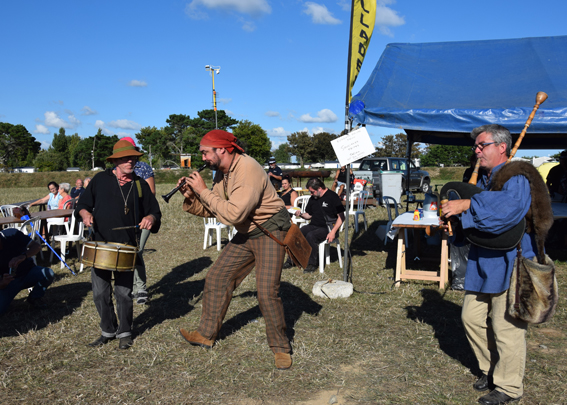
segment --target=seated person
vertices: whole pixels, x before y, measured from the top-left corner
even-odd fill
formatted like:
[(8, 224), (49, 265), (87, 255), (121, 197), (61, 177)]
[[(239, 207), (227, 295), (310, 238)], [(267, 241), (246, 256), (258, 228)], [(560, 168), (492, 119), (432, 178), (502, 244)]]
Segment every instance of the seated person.
[(70, 194), (71, 198), (76, 198), (81, 196), (85, 189), (83, 187), (83, 182), (80, 178), (76, 180), (76, 186), (72, 188)]
[(553, 167), (549, 172), (546, 182), (550, 193), (550, 197), (555, 201), (564, 201), (567, 196), (567, 150), (561, 152), (559, 159), (559, 165)]
[[(335, 174), (334, 181), (331, 189), (335, 191), (337, 186), (339, 189), (337, 193), (339, 197), (342, 196), (344, 190), (346, 186), (347, 179), (346, 172), (346, 166), (342, 166)], [(350, 169), (350, 184), (352, 190), (352, 184), (354, 180), (354, 175), (352, 169)]]
[(0, 315), (6, 312), (10, 304), (18, 293), (24, 289), (34, 287), (27, 300), (30, 305), (35, 308), (40, 309), (46, 307), (42, 300), (48, 286), (54, 281), (54, 273), (52, 269), (40, 266), (36, 266), (31, 258), (41, 250), (41, 245), (36, 242), (31, 240), (27, 235), (14, 228), (11, 228), (0, 231)]
[(70, 188), (70, 184), (68, 183), (61, 183), (58, 190), (60, 198), (57, 209), (61, 209), (70, 208), (67, 206), (66, 208), (65, 203), (73, 198), (68, 194)]
[(293, 207), (296, 200), (299, 194), (291, 187), (291, 180), (289, 176), (284, 176), (282, 180), (281, 186), (283, 191), (278, 196), (283, 200), (285, 205), (288, 209)]
[(84, 183), (83, 187), (85, 190), (92, 179), (90, 178), (92, 177), (87, 177), (84, 179)]
[[(310, 220), (309, 224), (300, 228), (301, 232), (306, 238), (312, 249), (308, 264), (303, 273), (311, 273), (316, 271), (318, 266), (318, 245), (325, 240), (332, 241), (336, 238), (338, 232), (344, 220), (344, 215), (345, 209), (339, 197), (334, 191), (327, 189), (323, 181), (317, 178), (311, 178), (307, 183), (307, 187), (311, 194), (304, 214), (296, 211), (295, 215), (305, 219)], [(294, 265), (289, 258), (283, 265), (284, 269), (290, 268)], [(332, 229), (329, 232), (328, 223), (334, 224)]]
[(58, 193), (59, 186), (56, 182), (52, 181), (48, 185), (49, 194), (46, 196), (33, 202), (34, 203), (29, 204), (29, 207), (36, 205), (47, 204), (47, 210), (54, 209), (58, 209), (58, 205), (61, 198)]

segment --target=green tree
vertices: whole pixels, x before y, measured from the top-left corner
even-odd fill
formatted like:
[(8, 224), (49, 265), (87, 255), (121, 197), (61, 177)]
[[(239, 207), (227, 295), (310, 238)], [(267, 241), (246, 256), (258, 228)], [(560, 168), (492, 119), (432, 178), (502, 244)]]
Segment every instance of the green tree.
[[(190, 119), (190, 126), (194, 128), (195, 134), (199, 139), (208, 132), (215, 129), (215, 114), (213, 109), (206, 110), (198, 111), (198, 118)], [(228, 116), (224, 110), (217, 110), (217, 117), (218, 129), (224, 130), (230, 132), (231, 129), (239, 123), (239, 121)]]
[(58, 134), (54, 134), (52, 144), (53, 152), (61, 155), (57, 160), (57, 162), (63, 162), (65, 169), (70, 161), (69, 156), (69, 152), (68, 148), (67, 137), (65, 133), (65, 129), (61, 127), (59, 130)]
[(62, 171), (66, 170), (67, 166), (67, 161), (64, 155), (58, 152), (51, 146), (48, 150), (44, 150), (40, 151), (34, 161), (34, 165), (40, 172), (55, 171)]
[(71, 164), (74, 166), (80, 167), (85, 170), (88, 170), (92, 168), (92, 157), (93, 145), (94, 147), (94, 167), (103, 167), (111, 166), (111, 164), (107, 165), (106, 158), (113, 154), (113, 146), (119, 139), (116, 135), (110, 136), (105, 136), (99, 128), (95, 136), (83, 139), (79, 143), (75, 149)]
[[(378, 147), (374, 155), (376, 157), (405, 157), (407, 149), (407, 134), (399, 133), (395, 135), (387, 135), (382, 138), (382, 146)], [(412, 159), (420, 156), (421, 152), (420, 148), (418, 146), (419, 144), (414, 143), (412, 146), (411, 157)]]
[(81, 140), (81, 138), (77, 133), (74, 134), (69, 136), (67, 136), (67, 140), (68, 158), (69, 162), (72, 162), (72, 156), (73, 156), (76, 149)]
[(288, 139), (289, 151), (290, 153), (298, 158), (302, 168), (304, 165), (304, 161), (314, 149), (313, 140), (305, 130), (300, 132), (294, 132), (286, 138)]
[(431, 145), (428, 149), (426, 153), (422, 155), (420, 159), (421, 163), (421, 166), (438, 166), (442, 164), (446, 166), (457, 165), (469, 166), (471, 153), (470, 147), (466, 146), (440, 145)]
[(29, 160), (28, 157), (30, 153), (35, 157), (39, 152), (41, 148), (41, 144), (31, 135), (23, 125), (15, 125), (7, 123), (0, 123), (0, 164), (10, 167), (22, 166), (24, 164)]
[(287, 163), (291, 162), (291, 155), (289, 151), (289, 147), (287, 143), (283, 143), (279, 145), (277, 149), (272, 152), (272, 154), (276, 160), (278, 162), (283, 163)]
[(175, 141), (173, 135), (166, 132), (164, 127), (159, 129), (154, 126), (152, 127), (144, 127), (137, 133), (135, 135), (141, 148), (148, 153), (151, 151), (153, 162), (160, 162), (156, 165), (161, 166), (166, 160), (170, 160), (172, 159), (170, 143)]
[(332, 146), (331, 141), (337, 138), (337, 135), (332, 134), (325, 132), (321, 132), (316, 134), (312, 136), (313, 142), (313, 149), (307, 158), (312, 162), (318, 162), (322, 163), (326, 161), (335, 160), (337, 159), (336, 155)]
[(246, 120), (242, 120), (233, 130), (233, 135), (242, 142), (248, 155), (249, 155), (258, 161), (262, 166), (266, 163), (271, 154), (271, 142), (267, 135), (267, 132), (258, 125)]

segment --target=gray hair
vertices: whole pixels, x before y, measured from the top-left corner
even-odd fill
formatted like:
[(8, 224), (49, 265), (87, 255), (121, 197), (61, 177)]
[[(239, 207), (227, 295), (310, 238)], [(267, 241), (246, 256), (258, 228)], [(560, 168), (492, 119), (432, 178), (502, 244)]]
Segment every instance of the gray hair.
[(70, 189), (70, 184), (68, 183), (60, 183), (60, 189), (61, 187), (64, 191), (68, 193)]
[(508, 129), (500, 125), (496, 124), (488, 124), (475, 128), (471, 133), (471, 137), (474, 141), (482, 133), (486, 132), (491, 135), (492, 139), (495, 143), (506, 143), (506, 156), (510, 156), (511, 150), (512, 138), (510, 133)]
[(306, 186), (307, 189), (311, 188), (315, 190), (324, 189), (326, 189), (326, 187), (323, 181), (322, 181), (318, 178), (310, 178), (307, 183)]

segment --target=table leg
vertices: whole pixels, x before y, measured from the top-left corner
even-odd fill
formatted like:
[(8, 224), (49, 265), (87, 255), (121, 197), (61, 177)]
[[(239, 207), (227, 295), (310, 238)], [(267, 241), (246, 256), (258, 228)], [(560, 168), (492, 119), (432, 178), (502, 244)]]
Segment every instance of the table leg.
[(444, 289), (446, 284), (448, 283), (448, 255), (447, 232), (442, 232), (441, 251), (440, 275), (440, 289)]
[(394, 279), (396, 287), (399, 287), (401, 279), (401, 274), (405, 273), (406, 265), (406, 259), (405, 254), (406, 248), (404, 240), (404, 231), (402, 228), (398, 233), (397, 237), (398, 239), (398, 244), (396, 264), (395, 277)]

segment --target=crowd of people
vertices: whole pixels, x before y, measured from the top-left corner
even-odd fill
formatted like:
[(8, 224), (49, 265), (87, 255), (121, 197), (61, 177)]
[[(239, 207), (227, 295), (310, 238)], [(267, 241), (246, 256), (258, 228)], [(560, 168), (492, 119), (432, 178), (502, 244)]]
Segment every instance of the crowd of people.
[[(195, 216), (212, 217), (236, 228), (237, 234), (230, 240), (206, 275), (202, 301), (202, 312), (198, 326), (193, 329), (180, 329), (181, 336), (190, 344), (210, 349), (214, 346), (235, 290), (255, 267), (256, 271), (257, 297), (266, 325), (267, 342), (273, 353), (276, 369), (289, 369), (292, 365), (292, 348), (286, 333), (284, 309), (279, 293), (282, 269), (294, 265), (289, 260), (284, 263), (285, 249), (276, 240), (283, 241), (291, 225), (289, 211), (298, 196), (291, 186), (291, 181), (271, 159), (268, 175), (257, 161), (246, 154), (240, 142), (230, 132), (213, 129), (200, 140), (200, 150), (204, 163), (215, 172), (212, 187), (208, 187), (198, 171), (179, 179), (178, 186), (184, 197), (182, 210)], [(471, 386), (478, 391), (490, 391), (478, 401), (488, 405), (512, 402), (522, 397), (526, 354), (526, 322), (511, 317), (507, 311), (507, 293), (517, 249), (497, 250), (471, 245), (465, 276), (462, 320), (468, 341), (476, 357), (482, 374)], [(159, 231), (162, 215), (155, 194), (153, 171), (137, 160), (142, 154), (132, 139), (122, 139), (115, 144), (112, 155), (106, 159), (115, 167), (96, 174), (87, 188), (79, 178), (70, 193), (68, 184), (48, 184), (50, 193), (39, 201), (57, 209), (74, 195), (79, 197), (74, 215), (94, 230), (94, 239), (140, 246), (140, 234)], [(484, 125), (472, 131), (475, 158), (480, 161), (481, 172), (476, 186), (483, 190), (468, 199), (447, 201), (442, 204), (443, 219), (458, 222), (463, 229), (474, 229), (497, 235), (508, 230), (521, 221), (532, 207), (531, 183), (521, 172), (506, 181), (501, 191), (492, 191), (492, 180), (509, 158), (512, 140), (509, 130), (499, 125)], [(135, 271), (123, 272), (101, 269), (95, 264), (91, 272), (94, 303), (100, 317), (100, 336), (88, 346), (97, 347), (119, 338), (119, 348), (126, 349), (132, 345), (133, 298), (147, 299), (143, 248), (137, 251)], [(36, 306), (54, 277), (53, 270), (34, 265), (30, 258), (38, 253), (40, 246), (20, 232), (5, 230), (0, 233), (0, 313), (5, 312), (10, 302), (21, 289), (33, 287), (27, 301)], [(311, 223), (300, 229), (313, 250), (305, 273), (317, 269), (317, 244), (335, 239), (344, 219), (345, 209), (339, 196), (320, 179), (311, 177), (306, 186), (311, 196), (303, 213), (294, 213)], [(560, 164), (547, 181), (551, 193), (565, 193), (567, 155), (567, 150), (561, 154)], [(526, 230), (519, 244), (523, 257), (530, 259), (540, 254), (534, 233)], [(349, 177), (342, 167), (335, 176), (333, 188), (343, 186)]]

